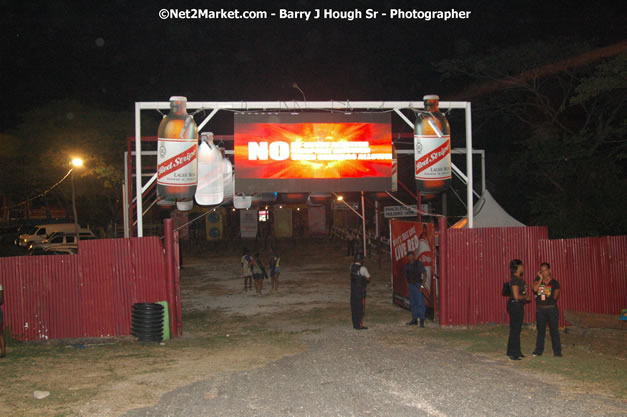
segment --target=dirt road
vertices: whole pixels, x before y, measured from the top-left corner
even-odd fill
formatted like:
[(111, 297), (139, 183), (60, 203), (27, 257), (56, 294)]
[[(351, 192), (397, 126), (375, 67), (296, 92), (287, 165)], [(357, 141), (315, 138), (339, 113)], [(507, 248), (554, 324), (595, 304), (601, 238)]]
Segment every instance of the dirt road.
[[(215, 375), (178, 388), (164, 394), (155, 406), (127, 411), (126, 417), (154, 416), (493, 416), (622, 416), (627, 414), (627, 405), (623, 399), (597, 392), (580, 392), (574, 383), (543, 372), (531, 372), (504, 358), (474, 354), (438, 340), (436, 332), (443, 332), (430, 323), (428, 329), (403, 326), (408, 314), (390, 305), (389, 275), (380, 273), (374, 264), (370, 266), (375, 278), (369, 290), (366, 319), (369, 330), (357, 332), (351, 328), (348, 307), (347, 269), (350, 261), (342, 256), (341, 246), (330, 246), (322, 251), (321, 246), (288, 251), (282, 262), (281, 291), (258, 296), (243, 290), (243, 283), (237, 272), (237, 255), (220, 259), (188, 259), (183, 278), (183, 301), (188, 311), (212, 309), (242, 318), (254, 328), (256, 322), (265, 331), (297, 332), (303, 351), (270, 362), (260, 367)], [(543, 358), (548, 366), (560, 367), (560, 359)], [(247, 354), (253, 357), (259, 354), (252, 343)]]

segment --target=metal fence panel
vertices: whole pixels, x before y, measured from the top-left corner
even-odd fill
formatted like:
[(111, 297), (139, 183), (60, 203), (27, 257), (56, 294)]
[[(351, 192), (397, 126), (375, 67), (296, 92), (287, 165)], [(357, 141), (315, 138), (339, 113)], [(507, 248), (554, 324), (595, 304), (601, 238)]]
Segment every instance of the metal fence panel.
[(131, 305), (137, 302), (153, 302), (167, 300), (167, 282), (163, 246), (158, 236), (143, 238), (93, 240), (80, 242), (80, 250), (78, 255), (61, 255), (31, 256), (0, 258), (0, 282), (4, 286), (5, 302), (5, 325), (14, 337), (21, 340), (42, 340), (64, 338), (130, 335)]
[[(448, 271), (445, 282), (440, 285), (446, 285), (447, 300), (442, 300), (448, 307), (446, 317), (442, 317), (442, 325), (470, 325), (482, 323), (506, 323), (508, 319), (506, 311), (506, 299), (501, 296), (502, 284), (510, 278), (509, 264), (512, 259), (520, 258), (527, 267), (526, 281), (529, 287), (539, 265), (537, 247), (538, 240), (548, 238), (548, 230), (544, 227), (524, 227), (514, 228), (448, 229), (447, 234), (447, 249)], [(533, 306), (526, 306), (525, 321), (533, 321)]]

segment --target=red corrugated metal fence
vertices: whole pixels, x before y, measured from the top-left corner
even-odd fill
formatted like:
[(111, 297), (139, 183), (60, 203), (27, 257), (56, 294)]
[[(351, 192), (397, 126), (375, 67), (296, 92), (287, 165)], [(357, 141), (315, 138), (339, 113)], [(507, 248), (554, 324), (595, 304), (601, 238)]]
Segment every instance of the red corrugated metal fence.
[(162, 242), (157, 236), (143, 238), (94, 240), (81, 242), (78, 255), (31, 256), (0, 258), (0, 282), (4, 286), (5, 304), (3, 308), (5, 315), (5, 327), (9, 328), (13, 336), (21, 340), (42, 340), (64, 338), (130, 335), (131, 305), (137, 302), (153, 302), (167, 300), (167, 276)]
[(539, 240), (538, 245), (538, 257), (551, 265), (552, 274), (564, 288), (558, 303), (560, 311), (560, 325), (565, 327), (564, 311), (569, 310), (575, 311), (608, 314), (614, 314), (618, 317), (622, 308), (627, 308), (627, 236), (614, 236), (610, 237), (551, 240)]
[[(544, 227), (514, 228), (448, 229), (446, 235), (447, 241), (445, 259), (447, 263), (447, 273), (441, 283), (447, 298), (439, 301), (445, 304), (440, 321), (442, 325), (470, 325), (484, 323), (507, 323), (506, 298), (500, 295), (503, 283), (510, 278), (509, 263), (514, 258), (521, 259), (526, 267), (525, 279), (530, 291), (541, 262), (550, 262), (554, 276), (564, 288), (558, 304), (560, 311), (560, 326), (567, 325), (562, 314), (566, 310), (612, 314), (619, 314), (621, 309), (627, 307), (627, 236), (557, 240), (548, 240), (548, 230)], [(525, 322), (535, 322), (535, 301), (525, 306)]]
[[(526, 227), (522, 228), (499, 228), (451, 229), (447, 230), (447, 274), (441, 285), (445, 285), (446, 300), (440, 302), (446, 303), (445, 316), (441, 317), (441, 325), (471, 325), (481, 323), (500, 323), (508, 321), (505, 309), (506, 300), (500, 294), (504, 282), (510, 278), (509, 262), (517, 257), (530, 267), (537, 264), (537, 240), (548, 238), (548, 230), (544, 227)], [(528, 307), (525, 313), (525, 321), (530, 321), (533, 315)]]

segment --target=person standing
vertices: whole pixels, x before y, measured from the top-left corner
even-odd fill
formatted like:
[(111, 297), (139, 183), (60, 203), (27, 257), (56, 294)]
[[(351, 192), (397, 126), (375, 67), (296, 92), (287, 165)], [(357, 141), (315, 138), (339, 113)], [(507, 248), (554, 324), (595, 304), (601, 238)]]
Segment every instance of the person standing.
[(258, 252), (255, 256), (256, 256), (256, 262), (258, 266), (261, 271), (262, 278), (260, 281), (260, 294), (263, 289), (264, 281), (264, 280), (269, 278), (264, 264), (260, 256)]
[[(352, 254), (354, 255), (362, 252), (361, 245), (361, 235), (358, 230), (354, 229), (352, 233)], [(367, 254), (362, 254), (363, 257)]]
[(243, 254), (240, 261), (242, 270), (242, 275), (244, 279), (244, 288), (247, 292), (249, 288), (252, 289), (252, 259), (249, 253), (248, 249), (245, 248)]
[(365, 312), (365, 307), (366, 289), (367, 285), (370, 281), (371, 277), (368, 270), (364, 265), (364, 257), (362, 253), (357, 253), (354, 257), (354, 261), (350, 268), (351, 287), (350, 296), (352, 319), (353, 328), (359, 330), (364, 330), (368, 328), (363, 325), (363, 319)]
[(263, 265), (259, 256), (257, 252), (252, 260), (252, 274), (255, 285), (256, 293), (261, 294), (262, 293), (264, 274), (264, 270)]
[(0, 358), (4, 358), (6, 355), (6, 343), (4, 333), (4, 323), (2, 306), (4, 303), (4, 292), (2, 284), (0, 282)]
[(346, 256), (355, 256), (354, 252), (353, 235), (352, 230), (347, 228), (346, 230), (346, 234), (347, 250)]
[(521, 260), (515, 259), (510, 262), (511, 279), (509, 283), (511, 290), (507, 305), (507, 311), (510, 317), (509, 335), (507, 347), (507, 356), (512, 360), (521, 360), (524, 356), (521, 351), (520, 340), (524, 311), (524, 304), (531, 300), (531, 296), (527, 293), (527, 286), (523, 278), (525, 268)]
[(560, 336), (558, 328), (559, 318), (559, 312), (556, 304), (561, 292), (559, 282), (552, 277), (550, 263), (541, 263), (540, 270), (534, 282), (533, 290), (536, 295), (536, 317), (537, 333), (536, 346), (532, 356), (541, 356), (544, 351), (544, 347), (546, 332), (546, 325), (549, 324), (550, 334), (554, 356), (558, 357), (562, 356)]
[(410, 306), (412, 317), (411, 321), (407, 322), (406, 325), (418, 325), (418, 319), (420, 319), (420, 327), (424, 329), (424, 323), (426, 308), (423, 290), (424, 288), (424, 282), (427, 272), (424, 264), (415, 258), (415, 252), (411, 251), (407, 254), (408, 260), (404, 267), (404, 271), (408, 284), (410, 299)]
[(280, 271), (280, 256), (277, 250), (270, 261), (271, 273), (271, 281), (273, 291), (278, 291)]

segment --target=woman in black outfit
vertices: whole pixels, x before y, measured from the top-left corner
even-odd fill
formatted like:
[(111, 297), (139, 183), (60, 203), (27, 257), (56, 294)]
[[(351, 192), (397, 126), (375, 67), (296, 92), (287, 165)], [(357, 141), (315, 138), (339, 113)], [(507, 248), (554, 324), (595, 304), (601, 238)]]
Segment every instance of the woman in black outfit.
[(524, 274), (524, 266), (521, 260), (515, 259), (510, 262), (510, 268), (512, 275), (510, 282), (511, 292), (507, 305), (507, 311), (510, 317), (510, 328), (507, 349), (507, 356), (512, 360), (521, 360), (524, 356), (521, 351), (520, 342), (520, 335), (522, 326), (524, 311), (524, 303), (531, 301), (531, 296), (527, 294), (527, 286), (525, 282), (522, 278)]

